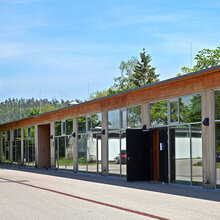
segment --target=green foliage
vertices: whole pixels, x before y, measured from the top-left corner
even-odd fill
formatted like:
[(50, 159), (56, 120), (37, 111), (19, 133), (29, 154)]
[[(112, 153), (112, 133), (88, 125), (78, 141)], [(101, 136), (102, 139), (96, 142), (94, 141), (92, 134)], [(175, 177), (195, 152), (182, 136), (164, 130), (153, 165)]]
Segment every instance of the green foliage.
[(195, 66), (191, 69), (187, 67), (182, 67), (181, 69), (181, 73), (177, 74), (177, 76), (178, 76), (192, 72), (193, 72), (205, 69), (216, 66), (220, 64), (220, 47), (215, 48), (217, 49), (204, 49), (198, 52), (198, 53), (195, 57), (196, 62), (197, 62)]
[(153, 103), (150, 106), (151, 111), (150, 114), (151, 122), (151, 126), (166, 125), (168, 124), (168, 104), (166, 100), (165, 101), (161, 101)]
[(34, 116), (40, 114), (40, 110), (37, 108), (38, 109), (32, 108), (29, 113), (28, 116), (29, 117)]
[(150, 65), (151, 59), (152, 61), (150, 54), (147, 54), (146, 50), (144, 49), (143, 48), (143, 52), (140, 53), (140, 62), (137, 58), (133, 57), (126, 62), (122, 61), (119, 67), (121, 73), (122, 74), (118, 77), (113, 78), (114, 82), (114, 84), (109, 88), (102, 91), (97, 91), (90, 96), (91, 99), (101, 98), (102, 97), (111, 95), (128, 90), (129, 90), (150, 84), (159, 81), (159, 74), (155, 74), (155, 68)]
[[(68, 105), (71, 101), (67, 100), (65, 101), (63, 100), (59, 101), (55, 99), (52, 99), (51, 101), (47, 99), (43, 99), (39, 100), (33, 98), (29, 99), (22, 99), (24, 98), (18, 99), (12, 99), (10, 98), (0, 103), (0, 124), (6, 123), (35, 115), (41, 113), (47, 112), (65, 107), (69, 106)], [(39, 111), (40, 107), (41, 105), (41, 112)]]
[(150, 54), (146, 54), (146, 52), (144, 48), (142, 53), (140, 53), (140, 55), (141, 61), (137, 61), (137, 63), (134, 68), (134, 72), (131, 76), (131, 77), (130, 81), (134, 88), (137, 88), (142, 86), (151, 84), (159, 81), (158, 76), (159, 78), (159, 74), (156, 74), (155, 71), (156, 68), (151, 66), (149, 63), (152, 61)]

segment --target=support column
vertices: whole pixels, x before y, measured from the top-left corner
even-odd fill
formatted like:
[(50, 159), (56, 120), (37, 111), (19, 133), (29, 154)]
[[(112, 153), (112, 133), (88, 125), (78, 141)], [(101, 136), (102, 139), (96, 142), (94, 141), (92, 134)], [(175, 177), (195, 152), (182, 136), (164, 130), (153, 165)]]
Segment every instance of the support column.
[(78, 172), (78, 124), (77, 117), (73, 118), (73, 133), (75, 133), (75, 136), (73, 142), (73, 152), (74, 168), (74, 172)]
[(56, 164), (55, 149), (55, 129), (54, 122), (51, 122), (50, 125), (50, 155), (51, 163), (50, 161), (51, 165), (51, 168), (56, 168)]
[(141, 105), (142, 122), (142, 126), (146, 124), (147, 129), (148, 128), (150, 127), (150, 123), (149, 110), (149, 103), (145, 103)]
[(101, 150), (102, 148), (102, 171), (103, 175), (107, 175), (108, 173), (108, 132), (107, 134), (108, 128), (108, 113), (106, 112), (102, 112), (102, 129), (106, 130), (105, 131), (105, 135), (102, 135)]
[(213, 90), (209, 90), (211, 91), (206, 91), (202, 93), (202, 122), (205, 118), (209, 118), (209, 126), (204, 126), (202, 123), (202, 144), (203, 164), (203, 187), (205, 188), (214, 189), (215, 185), (215, 157), (214, 126), (214, 103)]
[(25, 164), (24, 163), (24, 150), (23, 152), (24, 146), (24, 128), (21, 128), (21, 165)]
[(35, 125), (35, 166), (37, 169), (38, 165), (38, 125)]
[(0, 132), (0, 164), (4, 163), (3, 162), (3, 149), (2, 146), (3, 148), (2, 143), (2, 132)]
[(13, 130), (10, 130), (10, 162), (12, 165), (13, 159)]

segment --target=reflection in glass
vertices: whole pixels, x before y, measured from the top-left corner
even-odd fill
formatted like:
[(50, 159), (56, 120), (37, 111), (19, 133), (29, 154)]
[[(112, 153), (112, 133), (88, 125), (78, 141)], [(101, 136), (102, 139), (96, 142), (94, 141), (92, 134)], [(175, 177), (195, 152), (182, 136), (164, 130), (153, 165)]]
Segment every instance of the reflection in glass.
[(215, 145), (216, 149), (216, 188), (220, 188), (220, 122), (216, 122), (215, 127), (216, 135), (215, 133), (216, 141), (216, 147)]
[(65, 152), (65, 137), (59, 137), (59, 169), (65, 169), (66, 167)]
[(86, 171), (87, 169), (87, 160), (86, 162), (87, 156), (87, 134), (81, 134), (83, 135), (78, 135), (78, 170), (81, 171)]
[(150, 115), (151, 125), (152, 127), (166, 125), (168, 124), (168, 105), (166, 99), (165, 101), (161, 101), (153, 103), (150, 104)]
[(127, 112), (128, 111), (124, 110), (122, 111), (121, 112), (121, 128), (126, 129), (127, 127)]
[(56, 168), (59, 168), (59, 157), (58, 159), (59, 153), (59, 139), (57, 136), (55, 139), (55, 154)]
[(121, 135), (121, 175), (125, 176), (126, 174), (126, 168), (127, 160), (126, 145), (126, 132), (122, 132)]
[(191, 174), (190, 147), (190, 136), (189, 127), (187, 126), (179, 126), (174, 128), (170, 128), (170, 144), (171, 160), (170, 165), (171, 163), (171, 182), (179, 183), (184, 184), (190, 184), (191, 178)]
[(61, 121), (57, 121), (59, 122), (55, 122), (55, 136), (61, 136)]
[(97, 135), (97, 146), (98, 144), (97, 149), (98, 153), (97, 151), (98, 159), (98, 168), (97, 172), (101, 173), (102, 171), (102, 158), (101, 143), (101, 135)]
[(216, 120), (220, 119), (220, 90), (216, 90), (218, 91), (215, 91), (215, 118)]
[(128, 128), (140, 128), (141, 126), (141, 106), (139, 105), (140, 106), (136, 106), (127, 108), (128, 126)]
[(91, 133), (87, 135), (87, 158), (88, 168), (88, 172), (95, 172), (93, 173), (97, 172), (97, 142), (96, 135)]
[(93, 133), (95, 131), (101, 131), (102, 127), (102, 117), (101, 113), (96, 113), (98, 114), (94, 114), (91, 116), (92, 122), (92, 129)]
[(120, 133), (109, 133), (108, 136), (108, 173), (111, 174), (116, 175), (120, 175)]
[(171, 123), (175, 123), (178, 122), (178, 101), (173, 101), (175, 102), (170, 102), (170, 121)]
[(190, 95), (182, 97), (179, 98), (180, 117), (180, 122), (182, 123), (199, 122), (201, 121), (201, 95), (199, 94), (195, 94), (197, 95)]
[(73, 131), (73, 119), (67, 119), (65, 125), (66, 123), (66, 135), (71, 135)]
[(66, 138), (66, 161), (67, 169), (71, 169), (72, 171), (74, 163), (73, 158), (73, 143), (74, 137), (72, 136), (68, 136), (64, 137)]
[(118, 110), (112, 110), (114, 111), (109, 111), (108, 114), (108, 129), (111, 130), (115, 130), (120, 129), (120, 119), (119, 115), (120, 111)]
[(191, 135), (192, 141), (191, 139), (192, 147), (192, 185), (197, 185), (201, 186), (203, 181), (203, 175), (202, 168), (203, 164), (202, 153), (202, 141), (201, 128), (201, 124), (194, 124), (196, 125), (191, 125)]
[(78, 120), (78, 132), (81, 133), (85, 133), (86, 131), (86, 118), (84, 115), (83, 117), (79, 117)]
[(31, 138), (33, 138), (34, 140), (35, 136), (35, 127), (33, 126), (31, 126), (30, 130), (31, 128)]

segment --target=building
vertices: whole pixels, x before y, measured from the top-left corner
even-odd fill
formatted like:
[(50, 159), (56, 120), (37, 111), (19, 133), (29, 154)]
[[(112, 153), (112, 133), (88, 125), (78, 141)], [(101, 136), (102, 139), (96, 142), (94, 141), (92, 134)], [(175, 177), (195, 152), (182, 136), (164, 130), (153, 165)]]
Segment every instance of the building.
[(0, 125), (0, 162), (4, 164), (16, 164), (41, 168), (50, 167), (48, 168), (71, 170), (75, 172), (89, 172), (101, 175), (113, 175), (125, 177), (129, 180), (144, 180), (201, 186), (212, 189), (220, 188), (220, 65), (216, 67), (159, 82), (151, 85), (71, 106), (58, 110), (27, 118), (17, 121)]

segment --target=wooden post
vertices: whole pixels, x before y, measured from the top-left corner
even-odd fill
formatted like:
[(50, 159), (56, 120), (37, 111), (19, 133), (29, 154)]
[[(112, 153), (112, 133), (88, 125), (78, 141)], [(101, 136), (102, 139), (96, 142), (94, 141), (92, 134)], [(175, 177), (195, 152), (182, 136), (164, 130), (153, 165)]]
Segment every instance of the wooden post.
[(142, 126), (146, 124), (147, 129), (148, 128), (150, 127), (150, 123), (149, 110), (149, 103), (145, 103), (141, 105), (142, 122)]
[(78, 121), (76, 116), (74, 119), (73, 117), (73, 131), (75, 134), (75, 136), (73, 142), (73, 151), (74, 167), (74, 172), (78, 172)]
[(209, 118), (209, 126), (206, 126), (202, 124), (202, 144), (203, 164), (203, 187), (205, 188), (214, 189), (215, 185), (215, 157), (214, 126), (214, 101), (213, 90), (209, 90), (202, 93), (202, 122), (205, 118)]
[(108, 132), (107, 134), (108, 128), (108, 113), (106, 112), (102, 112), (102, 129), (106, 130), (104, 135), (103, 134), (101, 138), (102, 142), (101, 140), (102, 157), (102, 173), (103, 175), (107, 175), (108, 173)]

